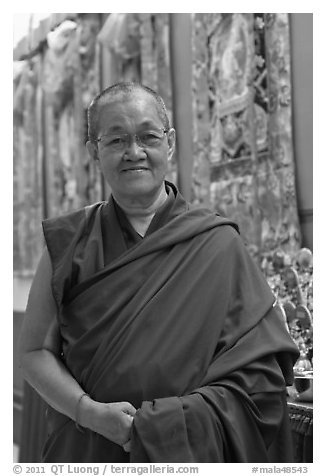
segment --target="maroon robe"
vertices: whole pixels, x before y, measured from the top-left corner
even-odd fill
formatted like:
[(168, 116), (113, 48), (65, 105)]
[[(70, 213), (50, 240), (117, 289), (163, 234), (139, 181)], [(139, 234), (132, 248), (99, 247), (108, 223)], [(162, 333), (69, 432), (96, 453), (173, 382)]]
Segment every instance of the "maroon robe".
[(85, 391), (95, 400), (103, 402), (129, 401), (138, 409), (132, 427), (130, 456), (118, 445), (87, 429), (82, 434), (71, 419), (49, 408), (49, 436), (43, 451), (43, 461), (51, 462), (290, 462), (292, 458), (285, 397), (286, 388), (292, 381), (292, 367), (298, 355), (295, 345), (273, 308), (274, 298), (260, 271), (252, 260), (233, 223), (204, 209), (193, 207), (184, 201), (173, 185), (169, 184), (170, 196), (157, 222), (142, 239), (127, 237), (128, 229), (113, 201), (98, 203), (63, 217), (47, 220), (42, 224), (53, 267), (53, 293), (58, 305), (58, 317), (62, 341), (62, 359), (69, 370)]

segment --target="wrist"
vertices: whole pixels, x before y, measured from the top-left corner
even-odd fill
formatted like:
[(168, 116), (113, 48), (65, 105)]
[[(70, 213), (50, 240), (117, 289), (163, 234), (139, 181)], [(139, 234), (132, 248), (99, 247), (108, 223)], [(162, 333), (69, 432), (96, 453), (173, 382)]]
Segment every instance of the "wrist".
[(94, 406), (96, 403), (88, 394), (84, 394), (79, 400), (77, 404), (76, 411), (76, 424), (77, 428), (80, 427), (84, 428), (93, 429), (94, 423)]

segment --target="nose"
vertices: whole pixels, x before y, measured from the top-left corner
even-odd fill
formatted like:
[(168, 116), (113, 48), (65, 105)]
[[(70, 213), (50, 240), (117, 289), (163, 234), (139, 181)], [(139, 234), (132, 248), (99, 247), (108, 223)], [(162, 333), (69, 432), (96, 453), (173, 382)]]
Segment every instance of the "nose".
[(136, 137), (134, 135), (129, 142), (128, 146), (125, 151), (124, 158), (125, 156), (126, 160), (131, 160), (135, 161), (143, 159), (145, 159), (147, 155), (145, 151), (142, 146), (140, 146)]

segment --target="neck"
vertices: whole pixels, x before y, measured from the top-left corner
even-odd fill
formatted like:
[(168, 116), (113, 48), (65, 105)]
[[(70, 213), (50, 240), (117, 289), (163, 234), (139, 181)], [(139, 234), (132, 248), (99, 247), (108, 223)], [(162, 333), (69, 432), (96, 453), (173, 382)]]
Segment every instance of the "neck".
[(115, 197), (114, 198), (115, 200), (126, 215), (128, 219), (137, 232), (142, 236), (144, 236), (149, 226), (151, 221), (157, 210), (163, 204), (167, 198), (167, 194), (164, 183), (163, 184), (159, 193), (154, 200), (148, 201), (137, 200), (125, 201), (121, 201)]
[(167, 193), (163, 182), (161, 189), (154, 199), (149, 200), (147, 199), (141, 200), (143, 199), (120, 200), (122, 199), (114, 197), (115, 200), (129, 218), (132, 217), (137, 218), (144, 218), (151, 215), (154, 215), (156, 211), (165, 201), (167, 197)]

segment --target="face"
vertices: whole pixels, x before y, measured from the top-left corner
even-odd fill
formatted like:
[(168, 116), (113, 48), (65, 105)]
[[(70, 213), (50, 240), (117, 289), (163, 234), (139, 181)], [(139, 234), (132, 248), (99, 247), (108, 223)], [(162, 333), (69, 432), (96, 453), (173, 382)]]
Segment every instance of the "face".
[[(98, 164), (105, 179), (110, 186), (114, 197), (121, 203), (132, 201), (149, 204), (157, 198), (162, 188), (167, 169), (168, 160), (172, 156), (175, 142), (175, 132), (172, 128), (168, 133), (164, 134), (163, 138), (156, 146), (143, 147), (137, 143), (134, 137), (124, 151), (117, 151), (105, 146), (105, 142), (101, 141), (96, 145), (92, 143), (87, 143), (88, 150), (92, 157), (98, 160)], [(164, 127), (158, 113), (155, 99), (148, 93), (140, 91), (131, 95), (119, 97), (100, 107), (98, 125), (98, 137), (114, 134), (140, 134), (146, 131), (162, 131)]]

